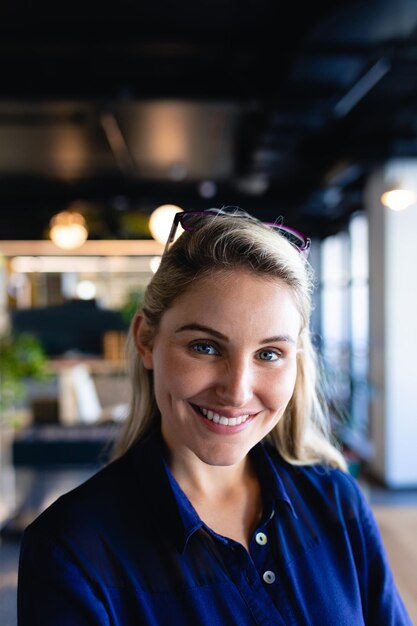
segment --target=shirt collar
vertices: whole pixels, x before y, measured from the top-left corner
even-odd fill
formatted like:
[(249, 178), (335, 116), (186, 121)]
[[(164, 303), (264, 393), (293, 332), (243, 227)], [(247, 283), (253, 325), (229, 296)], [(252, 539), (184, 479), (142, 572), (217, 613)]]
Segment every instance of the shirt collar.
[(280, 467), (285, 463), (274, 446), (272, 444), (261, 442), (254, 447), (251, 452), (261, 483), (265, 508), (270, 507), (271, 512), (275, 509), (275, 505), (279, 506), (285, 503), (296, 520), (297, 515), (285, 483), (280, 472)]
[[(140, 491), (144, 498), (144, 504), (148, 507), (153, 517), (152, 521), (160, 526), (165, 536), (170, 536), (180, 552), (184, 552), (191, 536), (204, 525), (197, 512), (173, 476), (164, 458), (164, 443), (159, 431), (154, 431), (135, 445), (132, 451), (134, 468), (140, 484)], [(280, 476), (278, 467), (269, 454), (269, 446), (259, 442), (251, 451), (261, 482), (265, 507), (270, 509), (271, 516), (275, 509), (275, 505), (286, 504), (295, 518), (298, 518), (283, 481)]]

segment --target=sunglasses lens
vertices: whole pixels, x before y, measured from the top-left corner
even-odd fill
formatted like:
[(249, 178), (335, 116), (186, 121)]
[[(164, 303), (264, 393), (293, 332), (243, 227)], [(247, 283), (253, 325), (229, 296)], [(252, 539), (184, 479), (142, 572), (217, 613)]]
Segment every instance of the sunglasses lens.
[(200, 212), (183, 212), (180, 217), (180, 223), (182, 227), (185, 231), (191, 232), (195, 230), (198, 226), (202, 219), (206, 219), (204, 213)]
[[(225, 207), (221, 210), (217, 209), (213, 209), (200, 212), (196, 211), (184, 212), (180, 214), (179, 223), (185, 231), (192, 232), (198, 229), (207, 217), (213, 217), (225, 215), (230, 215), (236, 217), (240, 217), (249, 219), (253, 219), (251, 216), (240, 210), (235, 207)], [(284, 237), (294, 246), (305, 254), (308, 254), (309, 240), (305, 239), (302, 235), (291, 229), (278, 224), (264, 223), (271, 227)]]
[(275, 229), (293, 245), (302, 250), (306, 247), (306, 242), (304, 238), (293, 231), (279, 226), (275, 226)]

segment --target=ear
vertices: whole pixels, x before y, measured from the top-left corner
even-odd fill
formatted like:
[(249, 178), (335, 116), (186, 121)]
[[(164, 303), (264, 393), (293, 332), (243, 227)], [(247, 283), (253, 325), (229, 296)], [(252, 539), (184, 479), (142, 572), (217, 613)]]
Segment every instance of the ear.
[(137, 313), (133, 321), (133, 338), (138, 352), (142, 358), (145, 369), (153, 369), (152, 343), (153, 333), (146, 321), (142, 313)]

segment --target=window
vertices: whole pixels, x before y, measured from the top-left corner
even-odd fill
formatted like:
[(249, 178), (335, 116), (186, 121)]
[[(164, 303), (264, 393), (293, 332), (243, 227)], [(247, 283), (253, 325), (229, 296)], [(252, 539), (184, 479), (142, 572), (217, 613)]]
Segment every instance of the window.
[(355, 449), (363, 457), (369, 456), (368, 434), (368, 354), (369, 346), (368, 301), (369, 274), (368, 267), (368, 226), (366, 214), (360, 211), (352, 216), (347, 229), (322, 241), (320, 252), (320, 343), (327, 394), (331, 405), (336, 433), (343, 443)]

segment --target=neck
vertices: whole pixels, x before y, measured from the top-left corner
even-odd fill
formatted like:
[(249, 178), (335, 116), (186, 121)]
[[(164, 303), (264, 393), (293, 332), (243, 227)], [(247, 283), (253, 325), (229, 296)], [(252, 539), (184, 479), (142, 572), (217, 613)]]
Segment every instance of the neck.
[(247, 456), (236, 465), (223, 467), (207, 465), (198, 459), (198, 463), (192, 462), (188, 459), (182, 459), (177, 456), (174, 461), (170, 463), (171, 470), (177, 481), (203, 521), (215, 532), (238, 541), (248, 550), (251, 535), (261, 519), (262, 511), (262, 503), (261, 490), (258, 478), (249, 456)]
[(215, 466), (207, 464), (196, 457), (192, 454), (186, 454), (182, 455), (177, 453), (169, 458), (168, 463), (175, 478), (185, 493), (190, 497), (191, 493), (195, 496), (202, 495), (208, 499), (221, 497), (236, 491), (248, 484), (248, 481), (253, 480), (255, 475), (249, 456), (247, 456), (238, 463), (230, 466)]

